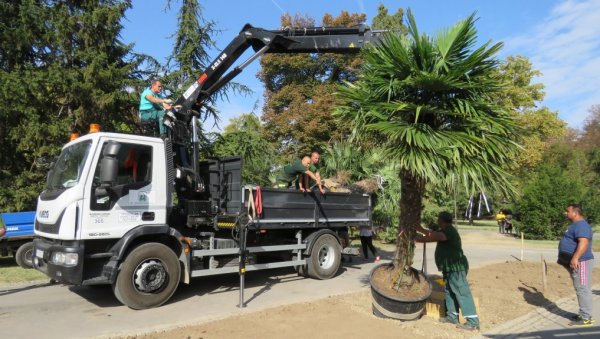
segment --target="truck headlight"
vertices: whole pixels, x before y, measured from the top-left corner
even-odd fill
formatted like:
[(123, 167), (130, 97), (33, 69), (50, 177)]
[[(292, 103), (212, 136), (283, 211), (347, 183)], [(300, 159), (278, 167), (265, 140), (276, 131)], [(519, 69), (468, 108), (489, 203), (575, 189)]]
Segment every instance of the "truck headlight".
[(54, 252), (51, 260), (54, 264), (66, 266), (76, 266), (78, 263), (78, 255), (79, 254), (75, 253)]

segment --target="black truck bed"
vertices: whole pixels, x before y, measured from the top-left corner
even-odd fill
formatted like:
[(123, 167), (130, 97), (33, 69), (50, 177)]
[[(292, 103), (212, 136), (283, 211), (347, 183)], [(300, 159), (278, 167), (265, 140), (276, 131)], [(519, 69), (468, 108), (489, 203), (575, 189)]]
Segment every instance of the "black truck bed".
[[(371, 225), (371, 202), (369, 194), (330, 192), (322, 195), (317, 191), (304, 193), (294, 189), (261, 188), (262, 213), (253, 220), (254, 227), (261, 229), (336, 228), (351, 226)], [(241, 214), (248, 212), (249, 198), (252, 191), (252, 200), (256, 201), (257, 191), (256, 186), (249, 185), (243, 186), (241, 180), (242, 158), (237, 157), (209, 159), (201, 164), (204, 179), (208, 186), (214, 204), (220, 212), (217, 225), (231, 228), (236, 217)]]
[[(370, 225), (371, 204), (369, 195), (353, 193), (337, 193), (332, 192), (322, 195), (318, 192), (305, 193), (290, 189), (263, 188), (261, 193), (262, 199), (262, 214), (256, 218), (255, 222), (260, 229), (288, 228), (330, 228), (365, 225)], [(243, 206), (246, 211), (249, 203), (249, 190), (245, 190)], [(253, 196), (256, 201), (256, 190), (253, 190)]]

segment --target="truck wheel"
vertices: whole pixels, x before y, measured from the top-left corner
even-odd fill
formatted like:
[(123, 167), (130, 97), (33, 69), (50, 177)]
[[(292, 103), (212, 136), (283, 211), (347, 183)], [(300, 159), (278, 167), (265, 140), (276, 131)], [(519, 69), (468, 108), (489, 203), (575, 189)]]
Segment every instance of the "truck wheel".
[(19, 247), (15, 254), (15, 260), (17, 264), (21, 267), (25, 269), (29, 269), (33, 267), (32, 259), (33, 249), (33, 242), (27, 242)]
[[(297, 265), (299, 266), (294, 266), (294, 269), (298, 275), (304, 277), (308, 277), (307, 272), (306, 274), (307, 269), (306, 266), (308, 265)], [(294, 256), (293, 259), (296, 260), (297, 260), (297, 256)]]
[(133, 309), (146, 309), (159, 306), (166, 302), (173, 295), (180, 281), (180, 266), (179, 261), (175, 253), (168, 247), (159, 243), (148, 243), (135, 248), (126, 258), (121, 267), (116, 280), (113, 286), (113, 291), (117, 299), (124, 304)]
[(341, 246), (335, 237), (330, 234), (323, 234), (317, 238), (311, 250), (311, 254), (307, 261), (306, 273), (311, 278), (323, 280), (332, 278), (337, 272), (339, 268), (341, 259)]

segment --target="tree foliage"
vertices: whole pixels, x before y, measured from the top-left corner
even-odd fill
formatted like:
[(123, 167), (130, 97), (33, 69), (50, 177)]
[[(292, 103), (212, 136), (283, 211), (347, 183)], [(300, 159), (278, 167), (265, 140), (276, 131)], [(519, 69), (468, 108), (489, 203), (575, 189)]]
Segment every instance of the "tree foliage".
[(128, 130), (136, 117), (135, 105), (139, 95), (126, 90), (139, 87), (139, 80), (143, 74), (139, 67), (142, 59), (132, 53), (132, 46), (120, 42), (121, 23), (126, 9), (130, 7), (130, 1), (105, 0), (89, 1), (57, 0), (21, 0), (0, 3), (0, 98), (5, 104), (0, 109), (0, 184), (3, 188), (0, 192), (0, 210), (19, 210), (32, 209), (43, 185), (46, 168), (43, 160), (56, 155), (61, 145), (68, 141), (69, 132), (85, 132), (89, 123), (100, 123), (104, 130)]
[(541, 71), (534, 69), (528, 58), (521, 56), (509, 56), (498, 68), (499, 76), (505, 84), (495, 97), (499, 104), (507, 108), (513, 114), (520, 128), (519, 135), (519, 142), (523, 147), (522, 151), (517, 154), (512, 168), (518, 172), (522, 172), (534, 168), (540, 161), (545, 150), (554, 142), (564, 135), (566, 128), (565, 122), (559, 119), (557, 112), (553, 111), (546, 107), (537, 107), (544, 98), (545, 94), (543, 84), (533, 82), (535, 78), (541, 75)]
[(403, 24), (404, 18), (404, 11), (402, 8), (398, 8), (394, 14), (390, 15), (387, 8), (383, 4), (379, 4), (378, 9), (377, 15), (373, 18), (371, 27), (375, 30), (388, 30), (392, 31), (396, 34), (405, 35), (408, 31), (407, 27)]
[(343, 102), (338, 111), (339, 117), (351, 124), (357, 140), (368, 138), (376, 140), (389, 157), (398, 161), (401, 186), (398, 245), (394, 263), (398, 269), (412, 263), (410, 247), (415, 225), (420, 224), (423, 198), (426, 183), (446, 180), (453, 175), (461, 177), (464, 182), (485, 191), (510, 191), (509, 174), (502, 168), (512, 160), (518, 148), (516, 141), (516, 124), (511, 115), (495, 99), (503, 84), (497, 72), (498, 62), (495, 55), (503, 45), (489, 43), (476, 47), (477, 32), (473, 15), (432, 37), (419, 32), (412, 14), (408, 11), (408, 36), (388, 34), (380, 45), (364, 50), (365, 63), (358, 81), (339, 88), (339, 95)]
[(216, 140), (213, 147), (215, 156), (242, 156), (243, 162), (242, 181), (247, 184), (255, 184), (263, 186), (270, 186), (269, 175), (274, 159), (274, 152), (269, 142), (262, 137), (262, 127), (258, 118), (252, 114), (244, 114), (239, 117), (232, 120), (220, 138)]
[[(262, 119), (265, 123), (265, 136), (286, 158), (291, 159), (314, 148), (323, 148), (329, 140), (341, 140), (349, 131), (348, 126), (337, 122), (331, 114), (338, 101), (333, 95), (336, 86), (343, 81), (352, 81), (356, 79), (356, 71), (361, 59), (356, 55), (341, 55), (325, 53), (317, 54), (266, 55), (261, 60), (261, 70), (258, 76), (265, 85), (265, 101)], [(351, 14), (344, 11), (338, 16), (324, 15), (320, 24), (324, 26), (340, 26), (349, 27), (365, 22), (365, 14)], [(304, 27), (315, 26), (313, 18), (285, 15), (281, 19), (282, 26)]]
[(566, 171), (555, 164), (541, 164), (537, 171), (532, 173), (529, 178), (525, 187), (523, 196), (516, 205), (519, 212), (519, 221), (517, 226), (519, 231), (523, 232), (527, 238), (536, 239), (557, 239), (564, 231), (569, 222), (564, 215), (564, 210), (569, 203), (580, 201), (583, 194), (583, 187), (581, 182), (576, 178), (569, 175)]
[(592, 152), (597, 151), (600, 146), (600, 105), (593, 105), (589, 110), (590, 115), (585, 119), (583, 127), (581, 133), (580, 139), (578, 143), (583, 149)]

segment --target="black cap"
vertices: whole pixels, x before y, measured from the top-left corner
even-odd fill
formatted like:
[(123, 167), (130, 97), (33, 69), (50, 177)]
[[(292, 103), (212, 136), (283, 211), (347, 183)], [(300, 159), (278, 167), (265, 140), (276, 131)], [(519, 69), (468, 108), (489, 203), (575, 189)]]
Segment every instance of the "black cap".
[(447, 212), (440, 212), (438, 216), (439, 219), (443, 221), (451, 224), (453, 221), (453, 217), (451, 213)]

